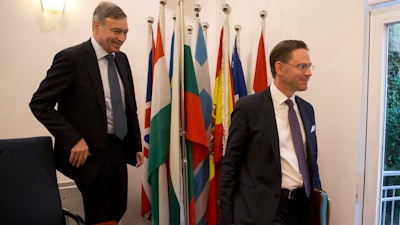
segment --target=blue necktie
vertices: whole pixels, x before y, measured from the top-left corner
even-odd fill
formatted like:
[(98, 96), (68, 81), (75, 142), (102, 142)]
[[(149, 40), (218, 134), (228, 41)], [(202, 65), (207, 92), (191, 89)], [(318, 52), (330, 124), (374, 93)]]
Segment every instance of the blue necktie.
[(293, 103), (292, 100), (288, 99), (285, 102), (289, 107), (288, 113), (288, 117), (294, 146), (298, 161), (299, 166), (303, 179), (304, 186), (307, 197), (311, 196), (310, 195), (311, 189), (310, 177), (309, 170), (306, 157), (305, 154), (302, 136), (297, 115), (293, 107)]
[(108, 76), (111, 95), (111, 99), (113, 115), (114, 119), (114, 130), (116, 136), (122, 140), (123, 140), (127, 132), (127, 121), (123, 105), (120, 86), (115, 64), (114, 59), (114, 54), (110, 54), (106, 56), (106, 57), (108, 61)]

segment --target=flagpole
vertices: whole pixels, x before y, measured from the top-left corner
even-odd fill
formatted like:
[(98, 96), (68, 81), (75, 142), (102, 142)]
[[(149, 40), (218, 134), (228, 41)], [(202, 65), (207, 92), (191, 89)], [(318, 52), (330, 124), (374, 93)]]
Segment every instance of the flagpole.
[(193, 9), (195, 13), (194, 24), (194, 35), (195, 33), (194, 40), (194, 45), (193, 49), (194, 49), (192, 52), (194, 57), (195, 57), (194, 55), (197, 48), (196, 46), (198, 41), (197, 38), (198, 38), (199, 30), (200, 29), (202, 29), (200, 23), (199, 12), (200, 14), (201, 8), (200, 4), (196, 3), (195, 5), (194, 3)]
[(203, 31), (206, 44), (207, 44), (207, 30), (209, 26), (209, 23), (208, 22), (204, 22), (203, 21), (202, 26)]
[(196, 40), (195, 45), (197, 41), (197, 36), (199, 32), (199, 29), (202, 29), (201, 24), (199, 27), (200, 21), (199, 14), (201, 10), (201, 8), (200, 4), (196, 3), (196, 5), (195, 3), (193, 9), (195, 13), (195, 18), (194, 18), (196, 33), (195, 31), (196, 38), (195, 36)]
[(191, 36), (192, 38), (191, 34), (192, 36), (193, 26), (192, 25), (188, 25), (187, 28), (188, 34), (188, 38), (187, 36), (188, 40), (188, 43), (191, 48), (191, 43), (192, 45), (191, 40)]
[(229, 128), (228, 119), (229, 121), (229, 95), (232, 93), (229, 93), (229, 85), (230, 77), (229, 58), (229, 16), (231, 12), (231, 8), (229, 4), (224, 3), (222, 9), (224, 13), (224, 26), (223, 31), (222, 54), (222, 81), (223, 85), (222, 86), (222, 123), (224, 132), (222, 140), (223, 146), (223, 154), (224, 156), (226, 146), (227, 136)]
[(266, 10), (262, 10), (259, 12), (259, 16), (260, 16), (262, 20), (261, 21), (261, 31), (263, 35), (264, 38), (265, 19), (266, 18), (268, 14)]
[(154, 21), (154, 18), (152, 16), (148, 16), (150, 17), (147, 17), (147, 22), (149, 26), (153, 26), (152, 25)]
[(181, 16), (181, 20), (177, 21), (180, 27), (181, 37), (179, 45), (180, 47), (179, 67), (179, 71), (180, 77), (179, 76), (180, 82), (180, 113), (181, 117), (180, 122), (181, 138), (182, 136), (181, 142), (182, 150), (181, 148), (182, 158), (182, 176), (183, 194), (184, 216), (183, 214), (184, 219), (184, 223), (188, 225), (189, 223), (189, 210), (188, 175), (188, 161), (187, 156), (186, 137), (186, 133), (185, 126), (186, 128), (185, 119), (185, 99), (184, 95), (185, 91), (184, 80), (184, 45), (186, 36), (185, 33), (184, 21), (183, 4), (184, 0), (179, 0), (178, 3)]
[(187, 28), (187, 30), (190, 37), (192, 34), (193, 29), (192, 25), (188, 25)]
[(239, 56), (240, 54), (240, 36), (241, 26), (237, 24), (238, 25), (235, 25), (234, 29), (236, 32), (236, 46), (238, 54)]

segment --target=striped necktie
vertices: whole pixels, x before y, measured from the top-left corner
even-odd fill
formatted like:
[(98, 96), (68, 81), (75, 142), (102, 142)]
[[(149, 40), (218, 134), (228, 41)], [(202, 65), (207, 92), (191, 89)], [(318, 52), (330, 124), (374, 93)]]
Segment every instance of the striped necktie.
[(304, 146), (302, 138), (302, 136), (297, 115), (293, 107), (293, 103), (291, 99), (287, 99), (285, 102), (289, 107), (288, 113), (288, 117), (292, 136), (292, 138), (295, 149), (296, 154), (298, 161), (299, 166), (303, 180), (305, 190), (307, 197), (309, 197), (311, 192), (311, 187), (309, 170), (307, 160), (305, 155)]

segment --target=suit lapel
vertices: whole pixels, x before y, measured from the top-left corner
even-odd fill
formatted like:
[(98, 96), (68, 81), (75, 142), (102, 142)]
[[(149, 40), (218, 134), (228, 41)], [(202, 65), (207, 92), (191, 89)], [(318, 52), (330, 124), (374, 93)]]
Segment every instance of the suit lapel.
[(300, 114), (302, 120), (306, 138), (306, 148), (307, 160), (309, 168), (310, 174), (311, 184), (314, 184), (314, 177), (312, 171), (314, 171), (313, 164), (311, 159), (312, 159), (311, 153), (313, 144), (311, 143), (312, 141), (312, 135), (311, 130), (314, 125), (315, 127), (314, 121), (311, 114), (307, 111), (306, 106), (303, 100), (300, 100), (300, 98), (296, 96), (296, 103), (297, 103)]
[(115, 56), (116, 66), (121, 79), (124, 86), (125, 96), (125, 102), (130, 102), (131, 97), (128, 90), (129, 90), (128, 87), (129, 82), (128, 77), (131, 74), (125, 69), (128, 68), (128, 65), (125, 65), (124, 61), (121, 54), (116, 53)]
[(280, 155), (279, 140), (276, 122), (274, 109), (271, 95), (270, 88), (267, 88), (263, 93), (261, 96), (261, 100), (260, 105), (263, 112), (263, 115), (266, 115), (265, 119), (266, 118), (264, 127), (265, 127), (267, 131), (276, 131), (274, 132), (265, 132), (269, 135), (268, 139), (269, 138), (271, 145), (275, 160), (279, 163), (280, 163)]
[(96, 54), (90, 40), (84, 45), (85, 47), (85, 52), (86, 50), (85, 59), (86, 65), (89, 72), (90, 79), (91, 79), (94, 92), (97, 97), (97, 101), (99, 106), (104, 114), (105, 116), (106, 114), (105, 100), (103, 86), (102, 82), (98, 63), (97, 59)]
[(296, 96), (296, 103), (297, 103), (300, 114), (302, 120), (305, 133), (307, 142), (308, 142), (311, 133), (311, 129), (314, 124), (313, 125), (312, 119), (308, 113), (306, 113), (306, 109), (304, 103), (304, 102), (299, 100), (299, 97)]

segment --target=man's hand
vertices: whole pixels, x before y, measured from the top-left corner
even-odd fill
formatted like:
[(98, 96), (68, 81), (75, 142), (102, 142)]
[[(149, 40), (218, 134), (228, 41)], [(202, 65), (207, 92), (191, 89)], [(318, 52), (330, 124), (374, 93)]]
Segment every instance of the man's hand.
[(70, 154), (69, 162), (74, 166), (78, 168), (86, 162), (86, 160), (90, 155), (88, 146), (84, 139), (82, 137), (72, 148)]
[(142, 164), (143, 166), (144, 160), (144, 154), (141, 152), (137, 152), (136, 155), (136, 163), (137, 161), (136, 166), (137, 168), (141, 166)]

